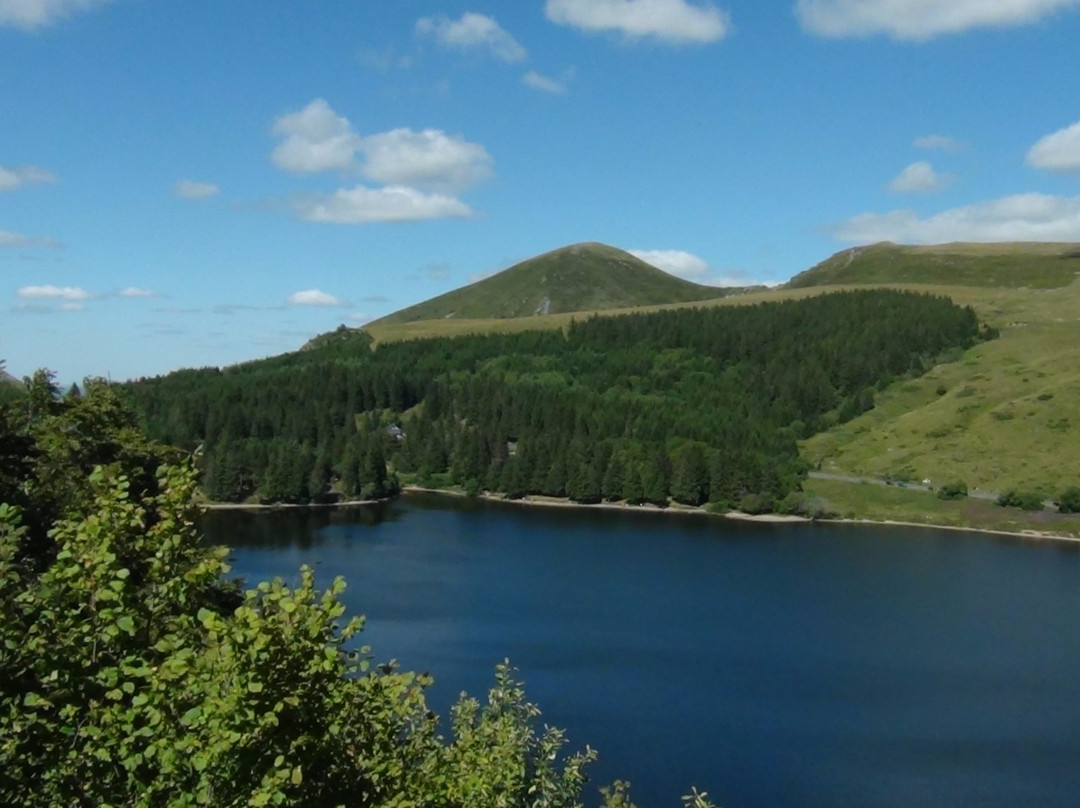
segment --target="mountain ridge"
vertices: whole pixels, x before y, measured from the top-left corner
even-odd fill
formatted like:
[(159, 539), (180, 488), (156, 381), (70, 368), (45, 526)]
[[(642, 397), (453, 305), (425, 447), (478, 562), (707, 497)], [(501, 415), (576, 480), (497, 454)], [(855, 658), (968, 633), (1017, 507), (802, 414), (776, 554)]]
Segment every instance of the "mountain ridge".
[(426, 320), (459, 319), (503, 319), (696, 301), (720, 298), (731, 294), (732, 290), (698, 284), (676, 277), (620, 249), (596, 242), (584, 242), (554, 249), (518, 263), (492, 276), (405, 308), (374, 321), (368, 325), (398, 324)]

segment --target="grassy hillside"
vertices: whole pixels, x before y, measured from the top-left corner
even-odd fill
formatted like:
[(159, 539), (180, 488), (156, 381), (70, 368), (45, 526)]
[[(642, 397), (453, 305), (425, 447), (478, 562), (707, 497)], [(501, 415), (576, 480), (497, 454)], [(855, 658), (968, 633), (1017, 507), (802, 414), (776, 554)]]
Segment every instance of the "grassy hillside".
[(992, 289), (960, 286), (935, 288), (959, 303), (972, 305), (982, 320), (1001, 329), (1000, 339), (978, 345), (953, 361), (940, 364), (919, 380), (897, 382), (879, 395), (874, 410), (803, 443), (804, 455), (824, 470), (879, 477), (889, 475), (941, 481), (964, 479), (969, 486), (992, 492), (1016, 488), (1055, 494), (1066, 484), (1080, 484), (1080, 308), (1080, 281), (1059, 289)]
[(1040, 243), (969, 244), (961, 243), (927, 246), (903, 246), (890, 243), (880, 243), (842, 251), (794, 277), (787, 285), (793, 288), (845, 284), (893, 284), (902, 283), (937, 284), (1013, 288), (1059, 288), (1071, 284), (1080, 273), (1080, 244)]
[(527, 260), (491, 277), (402, 310), (374, 322), (375, 326), (429, 320), (493, 319), (516, 318), (591, 310), (600, 310), (699, 300), (721, 297), (731, 291), (692, 283), (670, 275), (621, 250), (595, 243), (568, 246)]
[[(898, 381), (878, 394), (875, 408), (854, 420), (803, 442), (805, 456), (826, 471), (876, 477), (895, 476), (940, 481), (962, 479), (971, 487), (996, 493), (1015, 487), (1055, 494), (1066, 484), (1080, 484), (1080, 304), (1080, 247), (1061, 244), (948, 245), (933, 247), (882, 245), (843, 251), (795, 278), (789, 287), (715, 300), (652, 307), (740, 305), (823, 293), (870, 284), (942, 294), (974, 308), (982, 320), (1000, 329), (1001, 337), (940, 364), (922, 379)], [(564, 327), (572, 317), (585, 317), (587, 312), (512, 320), (453, 320), (374, 324), (368, 329), (378, 343), (418, 337)]]

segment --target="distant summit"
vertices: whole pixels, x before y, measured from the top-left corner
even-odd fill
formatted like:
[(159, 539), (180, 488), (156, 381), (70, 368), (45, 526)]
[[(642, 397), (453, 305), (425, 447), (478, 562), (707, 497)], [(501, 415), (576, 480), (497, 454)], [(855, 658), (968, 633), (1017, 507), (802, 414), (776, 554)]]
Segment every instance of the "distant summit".
[(686, 302), (724, 297), (733, 290), (696, 284), (673, 276), (620, 249), (591, 242), (563, 247), (524, 261), (488, 278), (401, 310), (378, 320), (372, 324), (386, 324), (454, 318), (462, 319), (519, 318), (540, 315)]
[(795, 288), (828, 285), (872, 284), (924, 284), (1013, 288), (1058, 288), (1070, 285), (1080, 273), (1080, 244), (1041, 242), (979, 243), (953, 243), (924, 246), (907, 246), (886, 242), (844, 250), (792, 278), (786, 287)]

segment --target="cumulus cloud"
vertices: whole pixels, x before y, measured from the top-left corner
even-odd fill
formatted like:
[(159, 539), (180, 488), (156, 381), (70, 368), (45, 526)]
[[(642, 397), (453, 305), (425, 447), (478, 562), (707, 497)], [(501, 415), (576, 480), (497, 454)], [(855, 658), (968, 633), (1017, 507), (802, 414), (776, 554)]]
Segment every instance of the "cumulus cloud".
[(56, 181), (55, 175), (37, 166), (26, 166), (18, 168), (8, 169), (0, 165), (0, 193), (17, 190), (25, 185), (40, 183), (51, 183)]
[(693, 4), (684, 0), (546, 0), (545, 15), (553, 23), (570, 26), (589, 32), (617, 32), (631, 39), (651, 38), (673, 44), (690, 43), (706, 43), (720, 40), (730, 32), (730, 21), (727, 14), (710, 3)]
[(74, 13), (87, 10), (110, 1), (108, 0), (0, 0), (0, 26), (11, 26), (30, 31), (49, 26)]
[(1080, 197), (1065, 197), (1033, 193), (1005, 197), (949, 210), (924, 218), (910, 210), (898, 210), (883, 214), (863, 213), (829, 229), (840, 241), (863, 244), (884, 241), (931, 244), (955, 241), (987, 242), (1010, 241), (1080, 241)]
[(295, 204), (295, 211), (300, 218), (307, 221), (352, 224), (415, 221), (442, 218), (460, 218), (473, 216), (472, 209), (457, 198), (441, 194), (428, 194), (410, 187), (398, 185), (375, 188), (360, 185), (350, 189), (340, 189), (332, 194), (299, 199)]
[(430, 189), (450, 190), (467, 188), (491, 176), (493, 161), (482, 145), (469, 142), (459, 136), (450, 136), (439, 130), (429, 129), (417, 132), (407, 128), (400, 128), (362, 138), (359, 145), (365, 158), (361, 169), (363, 175), (372, 181), (389, 185), (406, 185)]
[(73, 301), (89, 300), (93, 295), (80, 287), (61, 287), (53, 285), (35, 285), (21, 287), (15, 293), (17, 297), (24, 299), (55, 299)]
[(354, 131), (348, 119), (337, 114), (323, 98), (316, 98), (301, 110), (283, 115), (276, 120), (272, 128), (272, 133), (285, 138), (272, 152), (271, 159), (276, 166), (291, 173), (306, 174), (332, 170), (347, 170), (353, 166), (355, 154), (361, 140)]
[(628, 252), (643, 261), (668, 273), (684, 278), (697, 281), (712, 275), (712, 270), (707, 262), (694, 254), (680, 250), (629, 250)]
[(950, 136), (934, 134), (918, 137), (913, 142), (913, 148), (928, 150), (934, 150), (948, 152), (958, 152), (963, 150), (968, 146), (965, 142)]
[(341, 306), (342, 302), (334, 296), (317, 289), (311, 289), (296, 292), (290, 295), (287, 299), (288, 305), (301, 306), (312, 306), (335, 307)]
[(831, 38), (866, 37), (882, 33), (896, 40), (924, 41), (940, 35), (958, 33), (972, 29), (990, 27), (1001, 28), (1030, 24), (1065, 9), (1077, 6), (1080, 0), (796, 0), (795, 13), (803, 27), (812, 33)]
[(47, 237), (35, 237), (27, 236), (21, 233), (10, 231), (0, 230), (0, 247), (17, 248), (44, 248), (55, 249), (63, 246), (61, 243)]
[(531, 88), (544, 92), (552, 94), (567, 94), (567, 85), (565, 79), (561, 80), (545, 76), (535, 71), (528, 71), (522, 78), (522, 83)]
[(904, 169), (888, 185), (890, 191), (902, 193), (931, 193), (942, 191), (955, 181), (953, 175), (937, 173), (929, 162), (921, 161), (909, 165)]
[(1058, 172), (1080, 172), (1080, 120), (1070, 126), (1045, 136), (1032, 146), (1026, 157), (1027, 163), (1033, 167)]
[(293, 173), (304, 174), (333, 170), (359, 173), (373, 182), (438, 191), (458, 191), (493, 176), (493, 160), (482, 145), (470, 142), (459, 135), (449, 135), (438, 129), (426, 129), (418, 132), (406, 127), (366, 136), (357, 133), (346, 118), (337, 114), (324, 99), (318, 98), (299, 111), (284, 115), (275, 122), (272, 132), (285, 138), (273, 151), (272, 160), (278, 167)]
[(418, 35), (432, 38), (443, 47), (461, 50), (480, 51), (508, 63), (516, 63), (525, 60), (527, 56), (526, 49), (492, 17), (472, 12), (465, 12), (459, 20), (452, 20), (442, 14), (420, 18), (414, 27)]
[(173, 194), (178, 198), (190, 200), (199, 200), (209, 198), (218, 194), (220, 190), (215, 183), (194, 181), (183, 179), (176, 182), (173, 188)]

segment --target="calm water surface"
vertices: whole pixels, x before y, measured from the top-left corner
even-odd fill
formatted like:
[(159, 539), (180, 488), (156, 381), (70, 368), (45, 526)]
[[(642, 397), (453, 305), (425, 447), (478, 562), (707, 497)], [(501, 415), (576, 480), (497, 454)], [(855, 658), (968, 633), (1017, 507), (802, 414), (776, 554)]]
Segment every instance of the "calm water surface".
[(443, 714), (459, 691), (486, 694), (495, 664), (509, 656), (547, 722), (567, 728), (574, 749), (589, 744), (601, 752), (592, 780), (631, 779), (636, 802), (644, 808), (673, 807), (693, 783), (726, 808), (874, 806), (1070, 806), (1080, 805), (1080, 556), (1074, 546), (952, 532), (880, 527), (739, 524), (706, 517), (550, 509), (414, 495), (384, 506), (336, 511), (210, 514), (204, 524), (212, 542), (231, 545), (234, 571), (252, 582), (277, 575), (294, 581), (300, 564), (314, 565), (321, 585), (346, 575), (350, 610), (369, 616), (364, 638), (380, 662), (396, 657), (406, 669), (430, 670), (437, 679), (429, 700)]

